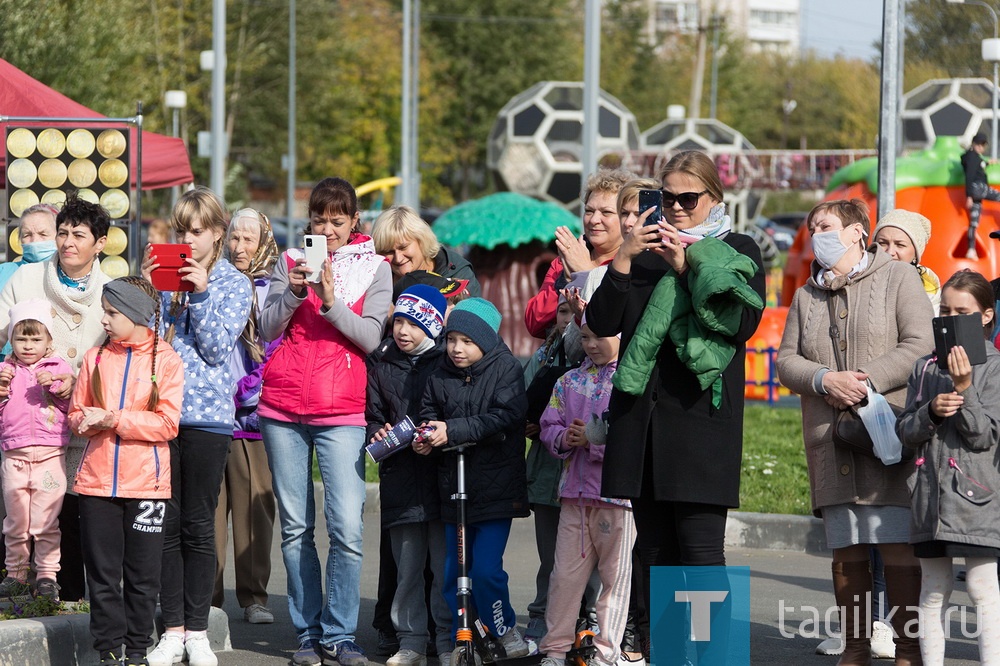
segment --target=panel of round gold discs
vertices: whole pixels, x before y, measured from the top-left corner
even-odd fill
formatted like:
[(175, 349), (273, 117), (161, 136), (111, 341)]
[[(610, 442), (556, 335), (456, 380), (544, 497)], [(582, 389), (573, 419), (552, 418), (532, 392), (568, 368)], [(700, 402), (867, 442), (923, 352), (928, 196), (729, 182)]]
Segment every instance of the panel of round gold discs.
[(7, 134), (7, 149), (14, 158), (24, 158), (28, 157), (35, 151), (36, 145), (35, 135), (30, 130), (23, 128), (18, 128)]
[(21, 189), (14, 192), (11, 196), (9, 202), (9, 211), (16, 217), (20, 217), (24, 210), (33, 205), (39, 203), (39, 199), (37, 195), (34, 191), (27, 189)]
[(127, 276), (130, 272), (129, 265), (126, 259), (120, 256), (106, 256), (100, 263), (101, 270), (104, 274), (113, 279)]
[(75, 158), (87, 158), (93, 153), (96, 147), (96, 140), (92, 131), (85, 129), (76, 129), (69, 134), (66, 140), (66, 147), (68, 152)]
[(20, 157), (11, 162), (7, 169), (7, 178), (10, 184), (16, 188), (27, 188), (34, 184), (37, 177), (37, 169), (32, 161)]
[(40, 154), (47, 158), (54, 158), (59, 156), (65, 151), (66, 143), (66, 139), (62, 132), (54, 128), (46, 128), (37, 136), (37, 149)]
[(128, 180), (128, 169), (123, 161), (116, 159), (108, 159), (102, 163), (98, 169), (98, 173), (101, 183), (107, 187), (112, 188), (116, 188), (121, 186)]
[(103, 253), (107, 255), (120, 255), (126, 248), (128, 240), (125, 230), (117, 226), (110, 226), (108, 231), (107, 238)]
[(98, 204), (100, 203), (98, 195), (92, 189), (86, 188), (81, 188), (77, 194), (78, 198), (91, 203)]
[(67, 179), (67, 167), (64, 162), (58, 159), (47, 159), (40, 164), (38, 168), (38, 180), (47, 188), (52, 189), (62, 187)]
[(93, 161), (86, 159), (76, 159), (68, 166), (68, 177), (70, 182), (78, 188), (92, 186), (96, 180), (98, 175), (98, 170)]
[[(119, 189), (110, 189), (103, 193), (100, 198), (100, 203), (107, 211), (111, 218), (116, 219), (124, 217), (128, 211), (130, 203), (127, 194), (123, 191)], [(108, 254), (118, 254), (107, 249), (111, 246), (111, 235), (109, 231), (108, 241), (104, 251)]]
[(41, 196), (41, 202), (53, 205), (60, 208), (65, 202), (67, 197), (65, 190), (48, 190)]
[(19, 228), (15, 228), (10, 231), (8, 242), (9, 251), (20, 256), (23, 252), (19, 237)]
[(124, 153), (126, 146), (126, 139), (120, 130), (109, 129), (102, 132), (97, 139), (97, 150), (104, 158), (116, 158), (120, 156)]

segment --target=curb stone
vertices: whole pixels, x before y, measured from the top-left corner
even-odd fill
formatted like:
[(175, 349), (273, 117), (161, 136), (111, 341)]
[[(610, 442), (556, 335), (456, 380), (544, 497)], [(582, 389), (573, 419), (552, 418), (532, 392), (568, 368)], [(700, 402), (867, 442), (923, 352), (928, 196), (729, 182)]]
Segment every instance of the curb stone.
[[(90, 614), (73, 614), (48, 617), (0, 621), (0, 666), (97, 666), (100, 657), (92, 646), (92, 639), (89, 628)], [(211, 607), (208, 632), (212, 649), (217, 652), (232, 651), (227, 614), (222, 609)], [(157, 628), (161, 624), (157, 614)]]

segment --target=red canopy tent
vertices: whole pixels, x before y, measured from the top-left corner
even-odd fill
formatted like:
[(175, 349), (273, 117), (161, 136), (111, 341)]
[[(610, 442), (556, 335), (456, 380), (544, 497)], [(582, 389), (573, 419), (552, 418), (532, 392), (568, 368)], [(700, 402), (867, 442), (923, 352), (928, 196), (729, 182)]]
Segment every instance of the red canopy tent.
[[(67, 97), (38, 81), (4, 60), (0, 58), (0, 116), (71, 118), (102, 118), (106, 117)], [(190, 183), (194, 180), (187, 150), (183, 140), (143, 130), (142, 135), (142, 186), (144, 190), (158, 189)], [(5, 151), (0, 149), (0, 187), (5, 185)], [(130, 170), (132, 186), (135, 187), (136, 162), (136, 151), (132, 150)], [(136, 146), (136, 127), (130, 127), (130, 145)], [(18, 125), (29, 125), (34, 123), (18, 123)]]

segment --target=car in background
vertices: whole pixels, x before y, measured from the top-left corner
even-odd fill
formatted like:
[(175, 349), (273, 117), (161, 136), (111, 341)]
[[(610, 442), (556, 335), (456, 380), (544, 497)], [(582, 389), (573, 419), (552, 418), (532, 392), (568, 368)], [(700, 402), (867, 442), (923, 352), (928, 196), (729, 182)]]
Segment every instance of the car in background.
[(770, 237), (778, 251), (784, 252), (790, 249), (797, 232), (797, 228), (777, 223), (774, 219), (761, 216), (754, 221), (754, 225)]
[(793, 228), (796, 232), (808, 216), (808, 212), (798, 211), (796, 212), (775, 213), (768, 216), (771, 221), (778, 225)]

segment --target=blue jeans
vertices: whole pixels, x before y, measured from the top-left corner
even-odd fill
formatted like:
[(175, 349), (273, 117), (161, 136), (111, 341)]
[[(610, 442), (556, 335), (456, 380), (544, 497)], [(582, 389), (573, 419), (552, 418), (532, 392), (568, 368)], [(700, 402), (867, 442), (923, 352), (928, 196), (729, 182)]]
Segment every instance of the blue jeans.
[[(360, 426), (312, 426), (261, 418), (260, 425), (267, 453), (279, 515), (282, 554), (286, 570), (289, 611), (300, 641), (307, 639), (320, 640), (328, 649), (345, 640), (354, 640), (360, 604), (360, 577), (362, 565), (362, 518), (365, 496), (363, 447), (364, 443), (364, 428)], [(315, 505), (312, 475), (312, 456), (314, 448), (324, 487), (324, 511), (330, 542), (326, 565), (326, 593), (324, 599), (321, 567), (314, 539)]]

